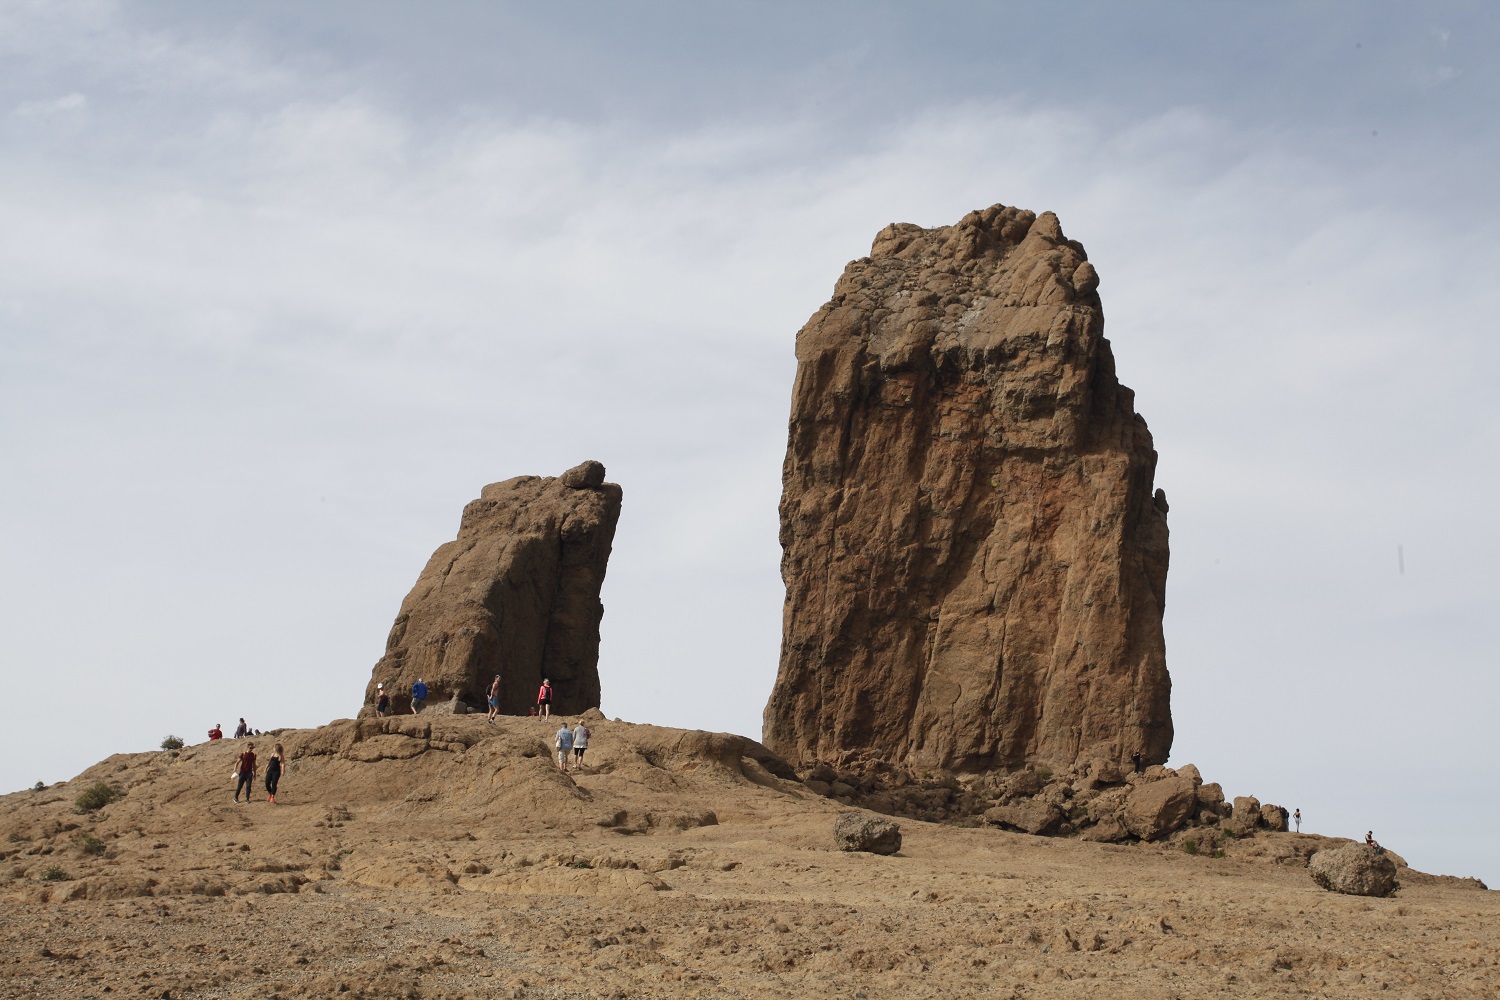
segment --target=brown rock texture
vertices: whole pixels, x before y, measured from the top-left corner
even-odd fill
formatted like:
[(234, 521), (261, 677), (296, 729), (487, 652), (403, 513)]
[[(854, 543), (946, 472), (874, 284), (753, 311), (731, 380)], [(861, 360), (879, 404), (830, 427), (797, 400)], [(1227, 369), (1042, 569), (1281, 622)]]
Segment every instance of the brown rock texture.
[(436, 549), (402, 606), (389, 635), (385, 654), (376, 664), (365, 693), (365, 713), (372, 710), (379, 682), (391, 692), (393, 711), (409, 711), (411, 685), (420, 678), (430, 687), (427, 712), (447, 704), (480, 708), (494, 674), (502, 675), (502, 713), (525, 715), (544, 676), (554, 683), (554, 714), (576, 714), (601, 703), (598, 671), (599, 627), (604, 608), (599, 598), (623, 495), (619, 486), (603, 483), (604, 466), (590, 460), (558, 477), (524, 476), (489, 485), (464, 509), (457, 538)]
[(1308, 865), (1309, 875), (1318, 885), (1327, 890), (1344, 894), (1382, 897), (1391, 895), (1397, 888), (1397, 865), (1384, 851), (1361, 844), (1350, 844), (1337, 848), (1321, 850), (1313, 855)]
[(1152, 484), (1156, 457), (1145, 421), (1133, 410), (1133, 393), (1117, 381), (1092, 265), (1053, 217), (997, 205), (941, 229), (895, 224), (878, 233), (869, 256), (848, 265), (829, 302), (801, 329), (781, 506), (782, 573), (786, 591), (781, 667), (764, 718), (765, 743), (794, 762), (878, 758), (910, 767), (976, 771), (1042, 761), (1057, 767), (1094, 757), (1124, 763), (1138, 749), (1149, 763), (1166, 760), (1173, 736), (1162, 628), (1168, 548), (1165, 496)]

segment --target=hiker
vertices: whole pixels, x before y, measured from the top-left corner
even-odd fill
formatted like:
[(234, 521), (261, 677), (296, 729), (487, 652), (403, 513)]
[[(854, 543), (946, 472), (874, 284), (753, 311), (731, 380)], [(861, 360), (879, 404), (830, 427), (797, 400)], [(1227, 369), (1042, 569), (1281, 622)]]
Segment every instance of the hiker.
[(1301, 815), (1300, 808), (1295, 808), (1293, 815), (1293, 819), (1296, 832), (1300, 833), (1300, 829)]
[(1381, 846), (1373, 837), (1372, 831), (1367, 831), (1364, 842), (1368, 846), (1369, 846), (1381, 851)]
[(1142, 753), (1138, 750), (1131, 755), (1135, 774), (1143, 773), (1145, 769), (1143, 757)]
[(241, 717), (234, 734), (234, 738), (239, 739), (247, 736), (249, 729), (243, 717)]
[(282, 745), (277, 743), (268, 762), (264, 780), (267, 794), (267, 801), (274, 804), (279, 781), (282, 771), (284, 752)]
[(563, 770), (571, 770), (570, 759), (572, 755), (573, 743), (573, 733), (564, 720), (560, 728), (555, 735), (555, 745), (559, 767)]
[(581, 770), (585, 752), (588, 747), (591, 731), (581, 718), (579, 722), (572, 731), (573, 750), (575, 769)]
[(223, 739), (223, 733), (220, 724), (216, 723), (215, 726), (208, 731), (208, 737), (211, 742)]
[(254, 744), (250, 743), (238, 758), (236, 774), (237, 780), (234, 801), (238, 802), (241, 789), (245, 792), (245, 802), (249, 803), (254, 778), (257, 771), (256, 756), (254, 752)]
[(500, 673), (496, 673), (488, 690), (488, 714), (487, 721), (493, 723), (499, 711), (502, 682)]
[(428, 688), (420, 677), (417, 682), (411, 687), (411, 714), (418, 714), (424, 706), (428, 693)]
[(385, 691), (383, 683), (377, 683), (377, 689), (378, 693), (376, 709), (377, 717), (384, 717), (389, 709), (390, 701), (388, 693)]
[(538, 714), (543, 717), (550, 717), (550, 708), (553, 698), (553, 690), (549, 679), (544, 678), (540, 687), (537, 698)]

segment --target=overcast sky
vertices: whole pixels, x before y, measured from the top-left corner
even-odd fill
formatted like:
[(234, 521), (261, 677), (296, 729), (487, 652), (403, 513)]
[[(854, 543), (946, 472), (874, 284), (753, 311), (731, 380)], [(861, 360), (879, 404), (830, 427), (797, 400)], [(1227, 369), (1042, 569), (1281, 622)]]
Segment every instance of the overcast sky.
[(489, 3), (133, 3), (0, 0), (0, 663), (11, 713), (0, 737), (0, 791), (65, 779), (110, 753), (152, 749), (170, 732), (196, 742), (213, 723), (308, 727), (354, 713), (402, 597), (485, 483), (601, 459), (626, 496), (605, 592), (601, 672), (605, 713), (628, 720), (756, 734), (776, 669), (782, 596), (776, 516), (797, 330), (887, 222), (945, 225), (994, 202), (1054, 212), (1094, 260), (1119, 371), (1154, 433), (1173, 534), (1166, 631), (1177, 737), (1171, 763), (1195, 763), (1228, 791), (1301, 808), (1313, 832), (1379, 838), (1420, 868), (1498, 883), (1500, 597), (1497, 187), (1500, 13), (1493, 4)]

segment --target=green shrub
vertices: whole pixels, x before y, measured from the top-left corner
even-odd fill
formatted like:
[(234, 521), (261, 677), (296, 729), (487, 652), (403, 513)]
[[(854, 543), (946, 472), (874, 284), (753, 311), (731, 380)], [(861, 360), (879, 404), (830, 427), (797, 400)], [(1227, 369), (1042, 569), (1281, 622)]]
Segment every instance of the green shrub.
[(71, 875), (57, 865), (51, 865), (41, 870), (38, 877), (43, 881), (53, 882), (68, 881), (72, 879)]
[(104, 854), (106, 850), (106, 845), (103, 840), (92, 834), (86, 833), (79, 833), (74, 836), (73, 841), (74, 845), (85, 855), (96, 856)]
[(174, 735), (169, 735), (162, 741), (160, 746), (162, 750), (179, 750), (183, 748), (185, 744), (181, 738)]
[(122, 792), (103, 782), (99, 782), (87, 789), (76, 798), (75, 803), (79, 811), (95, 811), (123, 796)]
[(1199, 845), (1196, 839), (1189, 838), (1183, 841), (1183, 849), (1186, 854), (1196, 856), (1199, 852)]
[(32, 791), (39, 791), (43, 790), (47, 787), (45, 782), (38, 780), (32, 787)]
[(1224, 858), (1226, 855), (1224, 849), (1220, 848), (1214, 851), (1213, 858)]

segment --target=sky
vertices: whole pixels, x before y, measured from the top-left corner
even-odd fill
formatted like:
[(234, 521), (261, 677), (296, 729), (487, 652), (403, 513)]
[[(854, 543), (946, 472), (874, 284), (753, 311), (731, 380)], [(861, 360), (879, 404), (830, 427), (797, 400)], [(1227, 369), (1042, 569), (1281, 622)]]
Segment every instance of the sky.
[(781, 616), (777, 514), (797, 331), (888, 222), (946, 225), (995, 202), (1055, 213), (1094, 261), (1119, 374), (1153, 431), (1173, 532), (1165, 627), (1176, 733), (1171, 764), (1194, 763), (1228, 792), (1301, 808), (1310, 832), (1376, 837), (1422, 870), (1500, 881), (1492, 837), (1500, 822), (1498, 495), (1500, 198), (1492, 176), (1500, 151), (1500, 9), (1476, 3), (836, 3), (141, 2), (0, 0), (0, 672), (13, 707), (0, 736), (0, 792), (68, 778), (111, 753), (153, 750), (168, 733), (198, 742), (213, 723), (308, 727), (355, 713), (402, 597), (485, 483), (602, 460), (626, 497), (603, 595), (601, 706), (613, 718), (756, 735), (776, 672)]

